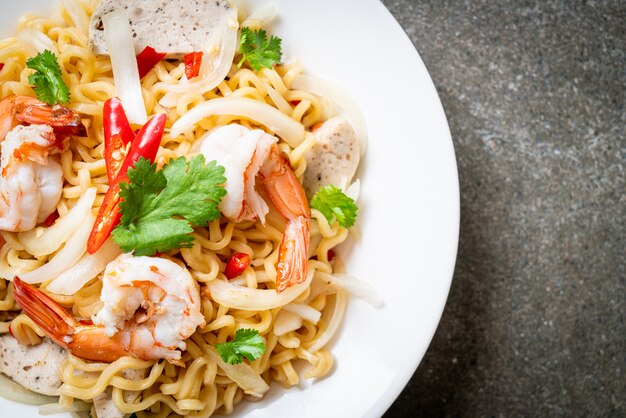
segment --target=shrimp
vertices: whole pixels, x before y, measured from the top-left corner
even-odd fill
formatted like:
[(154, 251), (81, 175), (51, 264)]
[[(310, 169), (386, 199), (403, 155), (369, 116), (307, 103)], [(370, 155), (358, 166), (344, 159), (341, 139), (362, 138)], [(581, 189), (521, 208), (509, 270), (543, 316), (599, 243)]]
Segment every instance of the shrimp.
[[(1, 181), (0, 186), (0, 230), (17, 232), (31, 230), (36, 224), (45, 220), (55, 209), (60, 199), (63, 185), (62, 168), (58, 162), (48, 156), (64, 151), (67, 146), (66, 135), (85, 135), (86, 131), (78, 114), (72, 110), (60, 105), (50, 106), (32, 97), (12, 95), (0, 100)], [(30, 124), (26, 126), (19, 123)]]
[(1, 153), (0, 162), (1, 173), (0, 192), (0, 230), (13, 231), (30, 231), (36, 224), (45, 220), (55, 209), (61, 197), (63, 184), (63, 176), (61, 164), (48, 156), (63, 151), (64, 145), (57, 140), (52, 127), (45, 125), (36, 125), (26, 126), (18, 125), (6, 135), (6, 139), (0, 144)]
[(306, 278), (310, 237), (310, 207), (302, 186), (295, 175), (286, 156), (278, 149), (277, 138), (258, 129), (252, 130), (237, 124), (231, 124), (216, 129), (201, 139), (201, 152), (208, 161), (215, 160), (224, 167), (226, 180), (225, 187), (227, 194), (220, 204), (220, 209), (226, 217), (236, 222), (259, 219), (264, 223), (269, 207), (254, 187), (261, 184), (274, 206), (288, 222), (280, 245), (277, 268), (276, 289), (278, 293), (295, 284), (303, 282)]
[(56, 134), (82, 136), (86, 136), (86, 130), (78, 113), (68, 108), (61, 105), (57, 105), (51, 106), (31, 97), (10, 95), (0, 101), (0, 142), (4, 140), (7, 134), (20, 123), (37, 124), (44, 124), (52, 127)]
[(123, 254), (108, 264), (102, 277), (103, 285), (101, 297), (104, 307), (88, 321), (81, 321), (73, 317), (55, 301), (38, 289), (22, 281), (17, 276), (14, 280), (14, 297), (23, 310), (53, 341), (78, 357), (91, 361), (112, 362), (126, 355), (145, 360), (165, 359), (174, 364), (181, 364), (181, 351), (186, 349), (185, 340), (191, 336), (199, 326), (204, 328), (205, 320), (201, 312), (200, 297), (197, 285), (188, 270), (177, 263), (166, 258), (150, 257), (136, 257), (129, 254)]

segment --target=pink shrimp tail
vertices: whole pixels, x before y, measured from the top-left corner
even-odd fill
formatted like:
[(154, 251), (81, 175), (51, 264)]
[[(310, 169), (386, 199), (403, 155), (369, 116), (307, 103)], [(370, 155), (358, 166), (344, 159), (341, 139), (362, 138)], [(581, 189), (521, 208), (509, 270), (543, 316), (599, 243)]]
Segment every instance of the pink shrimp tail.
[(278, 293), (293, 285), (305, 281), (307, 273), (308, 256), (310, 237), (310, 232), (309, 219), (305, 217), (299, 217), (288, 221), (279, 250), (279, 257), (277, 267), (276, 289)]
[(37, 288), (15, 277), (13, 281), (14, 287), (14, 298), (21, 307), (24, 313), (34, 321), (56, 344), (69, 350), (75, 355), (84, 359), (103, 362), (113, 362), (121, 357), (129, 354), (122, 333), (118, 333), (112, 338), (105, 336), (103, 328), (90, 325), (91, 320), (83, 324), (71, 315), (55, 301)]
[(310, 207), (302, 186), (295, 175), (286, 156), (274, 145), (271, 150), (269, 157), (262, 168), (262, 173), (265, 177), (264, 186), (273, 204), (287, 221), (287, 225), (280, 245), (277, 269), (276, 288), (277, 294), (295, 284), (305, 281), (308, 267), (308, 255), (310, 239)]
[(32, 97), (12, 95), (0, 100), (0, 142), (4, 140), (7, 133), (13, 129), (20, 122), (30, 124), (43, 124), (51, 126), (56, 134), (61, 136), (70, 135), (85, 137), (88, 134), (79, 114), (73, 110), (61, 105), (57, 105), (51, 106)]
[(40, 290), (29, 284), (23, 281), (16, 276), (13, 281), (14, 287), (14, 298), (26, 315), (32, 319), (53, 341), (64, 348), (68, 348), (68, 344), (71, 340), (70, 335), (74, 334), (74, 327), (79, 323), (71, 316), (55, 301)]

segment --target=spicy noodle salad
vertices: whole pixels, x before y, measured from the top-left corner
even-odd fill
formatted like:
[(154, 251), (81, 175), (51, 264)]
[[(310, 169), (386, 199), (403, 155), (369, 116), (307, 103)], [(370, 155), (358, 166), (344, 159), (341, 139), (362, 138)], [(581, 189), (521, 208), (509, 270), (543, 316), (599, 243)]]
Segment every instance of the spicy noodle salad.
[(11, 361), (0, 361), (0, 395), (37, 406), (43, 415), (67, 411), (84, 417), (207, 416), (232, 413), (237, 403), (264, 397), (273, 381), (288, 387), (327, 375), (335, 364), (328, 344), (339, 329), (351, 293), (378, 305), (382, 302), (366, 282), (347, 276), (335, 248), (348, 239), (357, 224), (359, 180), (354, 178), (365, 144), (365, 129), (355, 105), (327, 83), (306, 73), (297, 60), (282, 53), (283, 40), (269, 32), (268, 25), (279, 12), (273, 3), (248, 12), (232, 1), (64, 0), (52, 17), (22, 16), (15, 36), (0, 41), (0, 235), (0, 356)]

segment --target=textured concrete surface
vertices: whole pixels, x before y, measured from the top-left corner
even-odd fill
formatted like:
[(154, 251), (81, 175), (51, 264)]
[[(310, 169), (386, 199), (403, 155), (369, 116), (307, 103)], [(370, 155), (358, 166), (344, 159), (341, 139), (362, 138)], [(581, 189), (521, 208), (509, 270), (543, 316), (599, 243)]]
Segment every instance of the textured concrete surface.
[(626, 416), (626, 245), (625, 175), (626, 1), (435, 1), (383, 0), (416, 45), (437, 87), (449, 121), (458, 160), (462, 207), (460, 246), (454, 280), (443, 318), (428, 353), (405, 390), (384, 418), (421, 416), (482, 417), (552, 416), (585, 417)]

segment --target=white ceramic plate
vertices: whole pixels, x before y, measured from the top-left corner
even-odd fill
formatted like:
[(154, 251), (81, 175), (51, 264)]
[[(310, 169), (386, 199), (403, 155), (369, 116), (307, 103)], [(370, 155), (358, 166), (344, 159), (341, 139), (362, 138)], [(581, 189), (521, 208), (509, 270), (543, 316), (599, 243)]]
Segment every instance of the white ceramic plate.
[[(455, 262), (459, 223), (459, 194), (455, 158), (447, 122), (438, 96), (425, 67), (407, 36), (383, 5), (376, 0), (326, 0), (310, 1), (279, 0), (280, 18), (271, 31), (282, 38), (285, 52), (298, 57), (309, 72), (343, 87), (359, 103), (368, 127), (369, 142), (367, 153), (360, 169), (362, 189), (360, 205), (361, 240), (353, 246), (347, 265), (349, 273), (372, 283), (385, 301), (385, 307), (377, 309), (358, 299), (351, 299), (340, 334), (334, 341), (333, 352), (336, 364), (330, 376), (318, 382), (303, 382), (299, 387), (284, 391), (275, 385), (263, 402), (241, 404), (235, 411), (237, 417), (380, 417), (396, 398), (415, 370), (430, 343), (446, 301)], [(49, 10), (48, 0), (3, 2), (0, 17), (0, 28), (12, 31), (18, 16), (28, 11), (42, 14)], [(36, 416), (36, 408), (16, 404), (0, 398), (0, 410), (11, 410), (14, 417)], [(248, 1), (254, 6), (262, 1)]]

